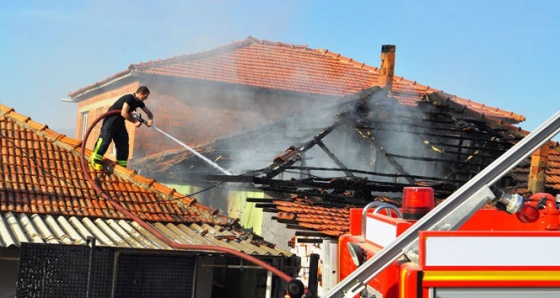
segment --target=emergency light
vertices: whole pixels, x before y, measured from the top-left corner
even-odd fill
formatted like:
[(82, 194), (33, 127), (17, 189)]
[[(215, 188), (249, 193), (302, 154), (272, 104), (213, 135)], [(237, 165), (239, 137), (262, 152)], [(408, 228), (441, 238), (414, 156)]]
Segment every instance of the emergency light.
[(405, 187), (403, 191), (402, 207), (401, 211), (403, 219), (412, 220), (417, 220), (419, 219), (433, 209), (435, 204), (434, 201), (434, 193), (433, 188), (429, 187)]

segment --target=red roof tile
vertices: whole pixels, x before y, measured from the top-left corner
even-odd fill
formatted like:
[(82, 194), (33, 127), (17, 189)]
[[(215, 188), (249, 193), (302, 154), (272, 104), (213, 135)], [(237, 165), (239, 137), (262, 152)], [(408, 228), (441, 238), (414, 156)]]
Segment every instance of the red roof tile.
[[(2, 169), (0, 176), (0, 210), (4, 212), (30, 212), (43, 214), (127, 219), (125, 215), (117, 211), (100, 196), (86, 180), (80, 166), (80, 158), (81, 142), (57, 133), (6, 106), (0, 104), (0, 162)], [(198, 203), (192, 198), (187, 197), (149, 178), (143, 177), (133, 171), (115, 165), (113, 173), (92, 172), (91, 175), (112, 198), (142, 218), (148, 218), (152, 221), (193, 223), (200, 222), (221, 225), (229, 225), (237, 221), (221, 214), (216, 210)], [(89, 158), (91, 153), (89, 150), (84, 154)]]
[[(137, 73), (190, 80), (199, 80), (248, 86), (277, 90), (338, 97), (361, 91), (378, 85), (379, 68), (370, 66), (324, 49), (312, 49), (304, 45), (296, 45), (249, 38), (205, 52), (174, 57), (167, 59), (130, 65), (128, 69), (120, 72), (104, 80), (69, 93), (70, 97), (75, 98), (112, 81)], [(424, 94), (441, 91), (394, 75), (392, 94), (401, 104), (415, 104)], [(490, 107), (457, 96), (449, 95), (450, 100), (484, 115), (506, 120), (513, 123), (518, 123), (526, 120), (523, 116), (497, 108)]]
[(324, 234), (337, 237), (346, 233), (349, 231), (349, 209), (345, 208), (328, 208), (316, 206), (304, 199), (295, 197), (294, 201), (274, 200), (273, 203), (275, 204), (278, 211), (277, 216), (280, 221), (285, 220), (296, 221), (298, 226), (318, 231)]

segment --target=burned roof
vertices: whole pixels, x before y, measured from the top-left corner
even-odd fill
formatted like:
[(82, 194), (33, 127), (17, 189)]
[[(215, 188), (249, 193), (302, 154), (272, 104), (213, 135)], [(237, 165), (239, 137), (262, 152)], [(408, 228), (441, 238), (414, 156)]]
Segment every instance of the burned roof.
[[(433, 186), (437, 200), (444, 199), (510, 148), (528, 133), (507, 123), (486, 117), (448, 100), (445, 93), (433, 93), (420, 98), (414, 106), (401, 104), (380, 88), (372, 88), (344, 98), (328, 109), (318, 109), (296, 114), (273, 124), (231, 137), (217, 140), (199, 148), (200, 152), (238, 176), (221, 178), (219, 173), (183, 149), (173, 150), (131, 162), (144, 171), (163, 180), (186, 183), (208, 179), (234, 181), (247, 183), (267, 192), (273, 199), (253, 200), (266, 211), (276, 212), (279, 222), (294, 223), (301, 228), (315, 228), (331, 236), (344, 232), (347, 227), (339, 216), (345, 217), (350, 207), (362, 207), (373, 200), (381, 200), (399, 204), (403, 188), (407, 186)], [(499, 186), (520, 193), (527, 193), (527, 179), (530, 161), (526, 160), (502, 179)], [(558, 143), (552, 141), (547, 176), (547, 190), (560, 191), (560, 157), (558, 153)], [(340, 228), (331, 226), (333, 222), (341, 223)]]
[[(312, 179), (323, 177), (339, 177), (349, 180), (367, 178), (372, 181), (385, 182), (385, 187), (389, 189), (394, 182), (398, 185), (421, 183), (460, 185), (523, 137), (523, 133), (513, 126), (491, 120), (444, 99), (436, 93), (423, 97), (416, 102), (416, 106), (402, 105), (379, 88), (371, 88), (342, 99), (336, 104), (295, 114), (275, 123), (230, 137), (220, 139), (199, 148), (201, 153), (238, 175), (247, 172), (252, 176), (258, 176), (260, 170), (263, 179), (270, 179), (296, 171), (296, 176)], [(184, 150), (180, 149), (167, 151), (130, 162), (144, 171), (167, 180), (179, 181), (194, 176), (220, 174)], [(435, 168), (442, 168), (447, 174), (429, 173)], [(384, 162), (375, 166), (374, 162)]]

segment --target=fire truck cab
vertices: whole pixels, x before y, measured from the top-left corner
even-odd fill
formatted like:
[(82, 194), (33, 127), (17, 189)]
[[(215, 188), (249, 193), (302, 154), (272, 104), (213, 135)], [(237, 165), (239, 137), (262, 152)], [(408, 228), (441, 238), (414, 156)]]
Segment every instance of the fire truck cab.
[[(560, 198), (544, 193), (538, 193), (527, 199), (519, 199), (514, 214), (503, 210), (512, 207), (499, 204), (488, 206), (477, 211), (455, 230), (427, 230), (418, 232), (418, 242), (414, 249), (405, 253), (368, 281), (366, 286), (359, 294), (345, 295), (345, 297), (406, 298), (426, 298), (430, 297), (447, 298), (472, 297), (560, 297), (560, 237), (560, 211), (557, 205)], [(339, 280), (343, 280), (369, 259), (377, 254), (434, 207), (433, 189), (426, 187), (410, 187), (403, 190), (402, 208), (380, 203), (373, 203), (362, 209), (351, 209), (350, 233), (339, 238)]]

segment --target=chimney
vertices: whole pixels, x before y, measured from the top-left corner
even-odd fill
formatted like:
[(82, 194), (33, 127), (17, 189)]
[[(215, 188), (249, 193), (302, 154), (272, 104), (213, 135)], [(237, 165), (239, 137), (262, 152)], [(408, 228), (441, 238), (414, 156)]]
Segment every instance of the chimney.
[(544, 145), (533, 153), (531, 157), (531, 162), (528, 180), (528, 188), (530, 192), (534, 194), (545, 191), (546, 179), (545, 171), (546, 171), (548, 161), (549, 149), (549, 144), (545, 143)]
[(382, 45), (381, 56), (381, 66), (379, 72), (379, 78), (378, 83), (379, 87), (387, 89), (390, 92), (392, 88), (393, 79), (395, 64), (395, 59), (396, 45)]

